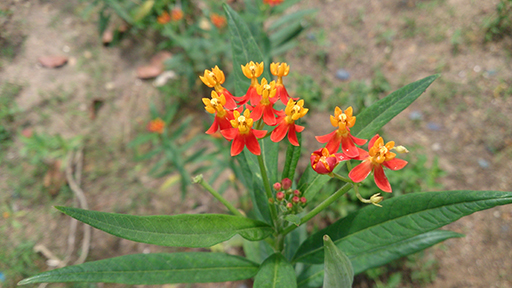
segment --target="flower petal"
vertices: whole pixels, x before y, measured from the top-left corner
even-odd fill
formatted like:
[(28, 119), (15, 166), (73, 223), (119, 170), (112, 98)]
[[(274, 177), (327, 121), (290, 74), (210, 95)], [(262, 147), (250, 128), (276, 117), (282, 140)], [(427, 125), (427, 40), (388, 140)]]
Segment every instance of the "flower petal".
[(382, 191), (386, 192), (391, 193), (392, 191), (390, 184), (384, 172), (383, 166), (379, 165), (375, 165), (374, 168), (374, 179), (376, 184)]
[(210, 134), (210, 135), (215, 133), (216, 132), (217, 132), (219, 125), (218, 121), (218, 117), (214, 117), (214, 121), (210, 128), (204, 133), (209, 134)]
[(348, 175), (351, 180), (357, 183), (362, 181), (371, 173), (373, 166), (369, 160), (366, 160), (361, 163), (352, 169)]
[(352, 159), (357, 160), (364, 160), (369, 157), (369, 153), (366, 151), (360, 148), (357, 148), (359, 152), (359, 156), (357, 157), (352, 158)]
[(270, 126), (272, 126), (276, 125), (276, 118), (273, 111), (274, 110), (272, 106), (274, 105), (270, 104), (263, 107), (263, 117), (264, 123)]
[(376, 134), (369, 142), (368, 149), (369, 147), (369, 149), (373, 147), (376, 140), (380, 137), (379, 134)]
[(285, 137), (288, 130), (288, 125), (286, 121), (282, 121), (272, 132), (272, 133), (270, 137), (273, 142), (279, 142)]
[(261, 153), (260, 145), (259, 144), (257, 140), (255, 135), (252, 133), (250, 133), (245, 136), (246, 145), (249, 151), (256, 155), (260, 155)]
[[(243, 139), (247, 136), (243, 135), (237, 134), (235, 138), (233, 140), (231, 148), (231, 156), (235, 156), (241, 153), (245, 145), (245, 139)], [(222, 130), (221, 133), (224, 131), (228, 131), (226, 130)]]
[(363, 139), (355, 137), (351, 135), (351, 137), (355, 144), (360, 145), (360, 146), (365, 144), (368, 141), (365, 139)]
[(295, 128), (292, 126), (296, 126), (292, 124), (293, 125), (290, 125), (288, 132), (288, 138), (291, 144), (295, 146), (299, 146), (298, 138), (297, 137)]
[(222, 130), (220, 131), (223, 136), (228, 140), (233, 140), (239, 133), (237, 128), (230, 128), (232, 129), (228, 129)]
[(260, 130), (252, 129), (252, 133), (256, 136), (255, 137), (259, 138), (263, 138), (267, 133), (267, 131), (265, 130)]
[(337, 130), (334, 131), (328, 134), (321, 136), (315, 136), (316, 140), (321, 143), (325, 143), (329, 141), (337, 131)]
[(388, 161), (383, 162), (383, 165), (388, 168), (392, 170), (399, 170), (406, 166), (408, 162), (404, 160), (396, 158), (393, 159)]
[(304, 126), (296, 125), (295, 123), (294, 127), (295, 125), (295, 131), (300, 133), (301, 132), (306, 128)]
[[(347, 137), (341, 137), (341, 144), (343, 153), (347, 156), (353, 158), (355, 158), (359, 156), (359, 151), (355, 145), (350, 134), (349, 134), (345, 136)], [(332, 151), (335, 152), (337, 151)]]

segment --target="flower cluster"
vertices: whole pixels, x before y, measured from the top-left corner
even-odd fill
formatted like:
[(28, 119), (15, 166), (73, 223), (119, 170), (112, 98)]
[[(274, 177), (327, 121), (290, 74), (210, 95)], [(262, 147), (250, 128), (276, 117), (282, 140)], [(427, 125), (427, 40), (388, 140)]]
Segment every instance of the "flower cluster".
[(293, 214), (300, 213), (307, 202), (306, 198), (302, 196), (302, 193), (298, 190), (292, 190), (292, 182), (289, 178), (285, 178), (280, 182), (278, 182), (273, 185), (273, 187), (276, 192), (275, 196), (276, 200), (274, 203), (276, 203), (280, 209), (280, 211), (286, 214)]
[[(333, 115), (330, 116), (330, 122), (337, 129), (326, 135), (315, 137), (321, 143), (327, 143), (325, 148), (322, 148), (312, 153), (310, 158), (312, 167), (318, 174), (331, 174), (336, 166), (342, 161), (353, 160), (362, 160), (362, 162), (349, 172), (348, 176), (353, 182), (357, 183), (361, 182), (373, 171), (376, 185), (384, 192), (392, 192), (392, 190), (383, 168), (384, 167), (394, 170), (402, 169), (407, 163), (407, 161), (395, 158), (396, 154), (390, 151), (394, 149), (399, 153), (405, 153), (409, 151), (402, 146), (395, 147), (395, 143), (391, 141), (384, 145), (383, 138), (377, 134), (369, 141), (369, 152), (355, 146), (365, 144), (367, 140), (357, 138), (351, 135), (350, 128), (354, 126), (356, 118), (353, 114), (353, 110), (350, 106), (344, 111), (336, 107)], [(340, 146), (342, 152), (338, 153)]]
[(171, 10), (171, 13), (164, 11), (162, 14), (157, 17), (157, 22), (161, 24), (165, 24), (171, 22), (176, 22), (182, 19), (184, 15), (184, 14), (181, 8), (177, 7), (176, 7)]
[(154, 133), (161, 134), (164, 132), (165, 126), (165, 122), (160, 118), (156, 118), (148, 123), (147, 128), (148, 131)]
[[(280, 142), (288, 133), (288, 140), (292, 145), (299, 146), (297, 134), (303, 131), (304, 127), (294, 123), (307, 114), (308, 109), (304, 107), (304, 101), (290, 97), (283, 83), (283, 77), (288, 75), (290, 68), (286, 63), (272, 63), (269, 70), (278, 79), (270, 81), (264, 78), (258, 80), (264, 70), (263, 62), (257, 64), (252, 61), (241, 67), (243, 73), (251, 82), (245, 94), (239, 97), (235, 97), (222, 85), (225, 81), (225, 74), (216, 66), (210, 70), (205, 70), (203, 75), (199, 77), (204, 84), (213, 89), (211, 97), (202, 99), (206, 111), (214, 115), (214, 122), (206, 132), (208, 134), (213, 134), (219, 131), (221, 135), (228, 140), (232, 140), (231, 155), (235, 156), (242, 152), (243, 148), (247, 147), (249, 151), (256, 155), (261, 155), (261, 149), (257, 139), (265, 137), (268, 131), (263, 129), (265, 123), (269, 127), (275, 127), (271, 133), (270, 138), (272, 142)], [(280, 110), (274, 108), (275, 103), (280, 100), (286, 106)]]

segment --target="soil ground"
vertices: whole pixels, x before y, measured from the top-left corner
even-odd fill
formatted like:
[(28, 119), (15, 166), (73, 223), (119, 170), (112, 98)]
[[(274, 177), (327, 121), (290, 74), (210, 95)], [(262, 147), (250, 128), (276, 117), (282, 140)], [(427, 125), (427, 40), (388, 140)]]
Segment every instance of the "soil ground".
[[(340, 81), (334, 76), (341, 67), (350, 73), (350, 80), (371, 81), (376, 69), (383, 72), (390, 83), (392, 91), (406, 84), (435, 73), (443, 74), (420, 99), (385, 127), (386, 137), (409, 147), (423, 146), (430, 159), (438, 156), (441, 168), (448, 174), (440, 180), (446, 189), (491, 190), (512, 191), (512, 127), (512, 97), (498, 88), (512, 85), (511, 47), (508, 41), (483, 43), (483, 21), (491, 16), (498, 1), (433, 0), (429, 1), (344, 1), (304, 1), (292, 9), (317, 8), (318, 12), (315, 24), (301, 46), (288, 54), (286, 58), (294, 71), (311, 76), (324, 87)], [(58, 133), (68, 138), (84, 134), (83, 189), (86, 193), (90, 209), (138, 214), (170, 214), (220, 211), (211, 198), (199, 189), (193, 187), (185, 201), (181, 202), (179, 192), (160, 188), (163, 182), (146, 176), (147, 169), (131, 161), (132, 153), (125, 149), (127, 143), (146, 124), (150, 100), (160, 97), (150, 82), (137, 81), (134, 72), (137, 66), (145, 64), (156, 49), (146, 38), (130, 39), (113, 48), (103, 47), (97, 33), (96, 23), (81, 17), (85, 4), (73, 1), (15, 1), (1, 2), (0, 9), (14, 11), (2, 24), (2, 49), (9, 47), (9, 54), (1, 53), (0, 86), (9, 83), (22, 87), (15, 101), (23, 116), (15, 121), (17, 131), (27, 128), (51, 134)], [(465, 238), (449, 240), (440, 248), (432, 250), (438, 262), (437, 278), (433, 283), (422, 285), (411, 282), (412, 287), (498, 287), (503, 288), (512, 287), (512, 205), (473, 214), (445, 227), (466, 234)], [(42, 244), (59, 257), (64, 256), (69, 220), (50, 206), (72, 204), (71, 192), (52, 197), (26, 179), (33, 166), (24, 163), (18, 154), (20, 140), (16, 136), (13, 145), (9, 146), (0, 173), (0, 208), (13, 214), (0, 219), (2, 230), (1, 250), (28, 242)], [(164, 248), (123, 240), (95, 230), (88, 260), (100, 259), (132, 253), (172, 251)], [(57, 54), (69, 56), (68, 65), (58, 69), (44, 69), (37, 64), (38, 57)], [(89, 105), (96, 98), (105, 103), (94, 120), (89, 117)], [(326, 122), (331, 111), (311, 113), (310, 124)], [(36, 256), (37, 266), (45, 270), (44, 257)], [(214, 287), (244, 287), (242, 283), (233, 283)], [(314, 131), (304, 135), (310, 137), (329, 131)], [(368, 281), (360, 281), (359, 287), (371, 287)], [(419, 112), (422, 119), (411, 120)], [(11, 168), (17, 163), (20, 169)], [(326, 87), (325, 96), (331, 92)]]

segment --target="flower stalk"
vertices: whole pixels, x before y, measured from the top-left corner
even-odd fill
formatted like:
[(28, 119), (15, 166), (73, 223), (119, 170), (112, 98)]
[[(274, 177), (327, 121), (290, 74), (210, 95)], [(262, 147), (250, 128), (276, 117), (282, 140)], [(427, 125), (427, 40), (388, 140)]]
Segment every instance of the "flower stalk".
[(204, 180), (202, 174), (200, 174), (193, 178), (193, 183), (197, 183), (199, 184), (209, 192), (218, 200), (232, 213), (237, 216), (245, 217), (244, 216), (244, 215), (229, 202)]

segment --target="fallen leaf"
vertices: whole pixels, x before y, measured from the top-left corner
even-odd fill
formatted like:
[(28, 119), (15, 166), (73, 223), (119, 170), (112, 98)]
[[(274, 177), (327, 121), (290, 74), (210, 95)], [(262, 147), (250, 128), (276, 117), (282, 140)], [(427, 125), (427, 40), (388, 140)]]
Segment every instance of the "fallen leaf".
[(51, 68), (56, 68), (60, 67), (64, 65), (68, 62), (68, 57), (59, 55), (53, 55), (49, 56), (43, 56), (38, 58), (39, 63), (44, 67)]
[(161, 67), (151, 66), (141, 66), (137, 68), (137, 77), (141, 79), (147, 79), (154, 78), (161, 74), (163, 70)]
[(104, 46), (106, 46), (112, 42), (114, 37), (114, 35), (113, 31), (107, 29), (107, 30), (104, 31), (102, 35), (102, 42)]
[(172, 58), (172, 54), (170, 52), (166, 51), (160, 51), (151, 58), (150, 63), (151, 66), (159, 67), (163, 72), (164, 69), (164, 62), (169, 59)]

